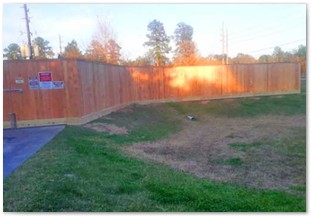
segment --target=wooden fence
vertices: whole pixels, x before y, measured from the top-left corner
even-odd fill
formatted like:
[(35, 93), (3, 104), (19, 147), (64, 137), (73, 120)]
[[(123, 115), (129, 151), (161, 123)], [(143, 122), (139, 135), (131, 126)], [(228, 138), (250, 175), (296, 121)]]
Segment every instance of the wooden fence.
[(58, 124), (68, 124), (77, 125), (85, 123), (132, 103), (143, 103), (172, 101), (195, 100), (262, 95), (268, 95), (300, 93), (300, 65), (295, 63), (252, 64), (213, 66), (167, 67), (127, 67), (91, 62), (81, 60), (66, 59), (62, 60), (44, 60), (4, 61), (3, 68), (3, 109), (4, 127), (10, 127), (10, 113), (16, 113), (17, 126), (28, 126)]

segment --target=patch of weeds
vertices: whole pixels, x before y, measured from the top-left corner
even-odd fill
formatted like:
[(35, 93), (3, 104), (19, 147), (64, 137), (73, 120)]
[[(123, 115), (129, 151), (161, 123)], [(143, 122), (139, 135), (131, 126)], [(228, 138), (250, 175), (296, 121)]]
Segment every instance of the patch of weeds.
[(100, 118), (98, 119), (97, 119), (91, 122), (96, 123), (101, 123), (112, 124), (113, 122), (114, 121), (110, 119)]
[(226, 160), (225, 161), (226, 166), (227, 165), (235, 166), (239, 166), (243, 163), (242, 162), (241, 158), (230, 158)]
[(297, 191), (306, 192), (306, 186), (305, 185), (303, 186), (293, 186), (289, 187), (289, 189)]
[(244, 137), (237, 135), (231, 134), (225, 137), (228, 138), (233, 138), (231, 139), (238, 138), (242, 138)]
[(263, 143), (261, 142), (254, 142), (252, 143), (232, 143), (228, 144), (230, 147), (236, 150), (238, 150), (244, 152), (245, 152), (253, 148), (256, 148), (263, 145)]
[(216, 160), (216, 164), (221, 165), (239, 166), (243, 163), (242, 159), (238, 157), (232, 157), (234, 158), (222, 159)]
[(289, 156), (293, 156), (305, 160), (306, 156), (306, 128), (304, 127), (299, 128), (297, 127), (298, 128), (293, 128), (291, 132), (292, 132), (293, 135), (281, 141), (276, 141), (271, 143), (271, 146), (275, 148), (279, 153)]

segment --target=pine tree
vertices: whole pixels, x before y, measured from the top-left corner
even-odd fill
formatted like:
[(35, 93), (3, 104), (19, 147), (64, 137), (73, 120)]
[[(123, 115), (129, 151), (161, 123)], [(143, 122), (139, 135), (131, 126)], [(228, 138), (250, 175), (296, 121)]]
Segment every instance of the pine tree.
[(143, 44), (145, 45), (143, 46), (147, 46), (151, 48), (150, 50), (154, 59), (155, 59), (156, 65), (156, 66), (160, 66), (165, 65), (168, 63), (168, 59), (166, 55), (167, 54), (171, 51), (171, 49), (169, 45), (170, 40), (168, 36), (166, 35), (164, 27), (162, 23), (156, 20), (151, 21), (148, 26), (148, 31), (150, 31), (150, 33), (146, 35), (149, 40)]

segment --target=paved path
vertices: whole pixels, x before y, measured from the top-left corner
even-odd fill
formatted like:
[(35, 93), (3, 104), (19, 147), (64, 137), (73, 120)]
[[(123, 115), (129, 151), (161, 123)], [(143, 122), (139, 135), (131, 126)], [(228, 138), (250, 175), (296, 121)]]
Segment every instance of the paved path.
[(57, 126), (32, 127), (28, 128), (6, 129), (3, 130), (3, 174), (4, 180), (8, 176), (19, 166), (40, 149), (54, 137), (57, 133), (61, 131), (64, 127), (62, 124)]

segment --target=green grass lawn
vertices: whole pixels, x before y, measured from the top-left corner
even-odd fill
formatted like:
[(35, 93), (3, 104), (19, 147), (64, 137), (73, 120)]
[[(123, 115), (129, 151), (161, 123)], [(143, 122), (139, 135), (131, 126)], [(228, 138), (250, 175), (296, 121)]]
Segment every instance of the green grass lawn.
[[(292, 188), (304, 194), (296, 195), (275, 190), (250, 189), (230, 184), (221, 183), (197, 178), (189, 174), (161, 165), (135, 158), (122, 153), (122, 147), (136, 142), (153, 141), (164, 138), (182, 128), (182, 117), (190, 112), (194, 115), (202, 115), (206, 113), (231, 117), (254, 116), (278, 113), (283, 115), (306, 114), (306, 94), (300, 94), (296, 95), (287, 95), (280, 98), (274, 97), (260, 97), (260, 101), (251, 98), (211, 101), (208, 105), (203, 105), (197, 102), (177, 103), (169, 103), (158, 106), (138, 106), (128, 113), (111, 113), (112, 120), (98, 119), (97, 122), (113, 123), (120, 126), (126, 126), (130, 129), (128, 135), (109, 135), (78, 126), (68, 126), (36, 154), (28, 160), (3, 182), (3, 200), (4, 211), (90, 211), (94, 212), (105, 211), (129, 211), (133, 212), (150, 211), (162, 212), (167, 211), (177, 212), (181, 211), (190, 212), (195, 211), (206, 212), (257, 212), (305, 212), (306, 208), (305, 186), (298, 186)], [(303, 139), (298, 141), (299, 148), (294, 147), (291, 143), (274, 143), (275, 148), (286, 153), (290, 153), (305, 160), (305, 134), (301, 133)], [(238, 157), (223, 162), (236, 167), (242, 162)], [(248, 151), (243, 144), (235, 143), (231, 147), (241, 151)], [(261, 143), (253, 145), (247, 148), (255, 148)]]

